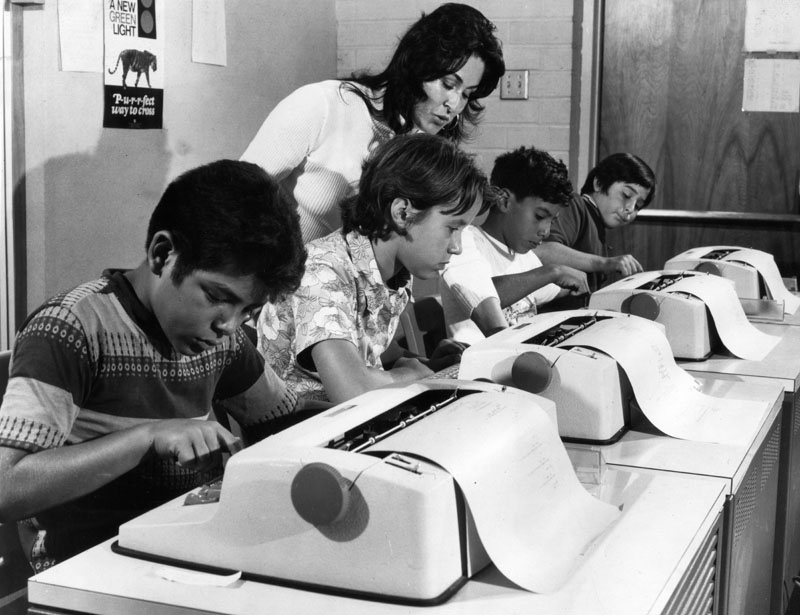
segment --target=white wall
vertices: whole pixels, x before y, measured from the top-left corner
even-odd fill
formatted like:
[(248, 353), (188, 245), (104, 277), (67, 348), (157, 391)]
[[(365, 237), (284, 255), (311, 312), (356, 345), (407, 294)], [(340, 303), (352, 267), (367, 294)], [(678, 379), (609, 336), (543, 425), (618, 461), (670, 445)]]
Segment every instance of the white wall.
[(27, 309), (33, 309), (52, 294), (97, 276), (106, 267), (132, 267), (141, 261), (147, 220), (167, 182), (186, 169), (219, 158), (238, 158), (273, 105), (299, 85), (336, 76), (335, 0), (226, 0), (228, 67), (191, 63), (191, 0), (161, 0), (157, 8), (163, 11), (165, 102), (163, 130), (119, 130), (102, 128), (103, 75), (59, 71), (59, 44), (56, 0), (49, 0), (43, 5), (25, 5), (22, 11), (23, 29), (25, 188), (26, 261)]

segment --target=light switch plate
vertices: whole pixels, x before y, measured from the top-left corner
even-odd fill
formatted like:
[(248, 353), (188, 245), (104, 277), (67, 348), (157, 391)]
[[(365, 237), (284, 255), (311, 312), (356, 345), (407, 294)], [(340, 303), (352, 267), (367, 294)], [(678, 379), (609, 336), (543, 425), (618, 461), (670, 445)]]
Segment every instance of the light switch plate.
[(528, 100), (528, 81), (529, 71), (527, 70), (507, 70), (501, 79), (500, 96), (501, 99), (507, 99)]

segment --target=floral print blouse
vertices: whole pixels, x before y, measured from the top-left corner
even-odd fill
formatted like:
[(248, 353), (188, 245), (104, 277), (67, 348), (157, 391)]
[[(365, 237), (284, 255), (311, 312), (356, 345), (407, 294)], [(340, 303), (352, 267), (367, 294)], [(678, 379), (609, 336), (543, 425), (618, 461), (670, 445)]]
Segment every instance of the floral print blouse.
[(410, 275), (401, 276), (396, 290), (386, 286), (381, 277), (370, 240), (355, 231), (344, 235), (338, 230), (306, 245), (308, 255), (304, 277), (298, 290), (279, 303), (265, 305), (258, 319), (258, 349), (272, 368), (299, 397), (322, 400), (328, 399), (311, 357), (311, 349), (314, 344), (327, 340), (347, 340), (354, 344), (368, 367), (382, 368), (381, 356), (394, 337), (401, 314), (409, 302), (411, 294)]

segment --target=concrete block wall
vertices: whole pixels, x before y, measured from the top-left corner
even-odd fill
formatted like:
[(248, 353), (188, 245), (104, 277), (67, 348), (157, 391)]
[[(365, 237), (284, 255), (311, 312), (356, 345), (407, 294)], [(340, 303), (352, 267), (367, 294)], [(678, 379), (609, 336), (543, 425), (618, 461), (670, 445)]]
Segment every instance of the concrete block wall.
[[(488, 173), (497, 155), (522, 145), (532, 145), (545, 150), (569, 165), (573, 43), (573, 2), (569, 0), (466, 0), (497, 25), (497, 34), (502, 42), (507, 69), (527, 69), (529, 73), (529, 98), (525, 100), (501, 100), (498, 89), (484, 101), (486, 109), (483, 120), (472, 140), (464, 148), (476, 153), (482, 168)], [(336, 0), (337, 40), (337, 72), (339, 77), (347, 77), (354, 71), (363, 69), (380, 70), (385, 66), (402, 34), (422, 13), (434, 10), (442, 2), (426, 0)]]

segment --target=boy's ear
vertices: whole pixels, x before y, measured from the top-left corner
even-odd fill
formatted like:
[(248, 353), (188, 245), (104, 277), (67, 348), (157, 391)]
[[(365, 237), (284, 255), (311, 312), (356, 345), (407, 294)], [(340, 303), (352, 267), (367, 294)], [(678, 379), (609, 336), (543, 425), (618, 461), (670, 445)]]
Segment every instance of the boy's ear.
[(498, 198), (495, 207), (499, 212), (504, 213), (508, 213), (510, 206), (510, 201), (512, 196), (509, 190), (505, 188), (503, 188), (498, 191)]
[(173, 239), (169, 231), (157, 231), (154, 235), (148, 247), (147, 254), (148, 265), (153, 274), (160, 276), (167, 264), (169, 258), (176, 255)]
[(399, 197), (394, 199), (390, 207), (391, 218), (396, 228), (406, 231), (413, 219), (413, 213), (412, 208), (408, 200)]

